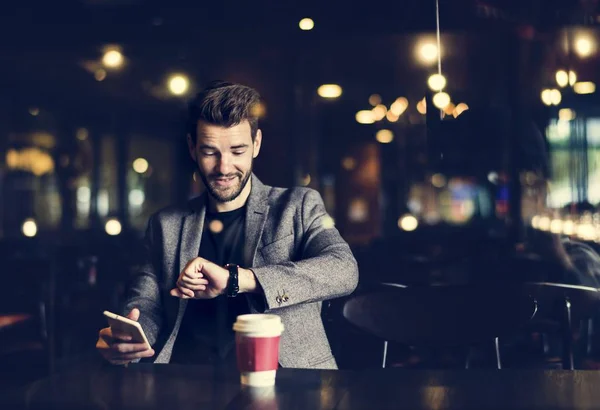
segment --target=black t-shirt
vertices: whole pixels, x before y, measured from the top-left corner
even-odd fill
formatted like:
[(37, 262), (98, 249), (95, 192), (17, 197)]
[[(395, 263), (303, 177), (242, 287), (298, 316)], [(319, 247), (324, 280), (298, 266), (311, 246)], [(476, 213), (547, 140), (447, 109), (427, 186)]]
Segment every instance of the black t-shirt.
[[(232, 361), (235, 357), (233, 324), (239, 314), (249, 313), (249, 305), (246, 295), (240, 294), (234, 298), (228, 298), (225, 294), (210, 300), (189, 300), (173, 350), (170, 362), (184, 364), (211, 364), (224, 361)], [(246, 206), (232, 211), (217, 213), (207, 213), (205, 218), (199, 256), (222, 266), (229, 263), (243, 265), (245, 234), (244, 230)]]

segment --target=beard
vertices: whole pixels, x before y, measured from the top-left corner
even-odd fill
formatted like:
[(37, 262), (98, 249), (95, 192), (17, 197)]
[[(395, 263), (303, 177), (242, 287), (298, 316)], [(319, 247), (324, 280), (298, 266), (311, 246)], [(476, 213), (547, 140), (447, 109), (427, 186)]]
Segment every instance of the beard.
[[(223, 203), (229, 202), (235, 200), (241, 193), (247, 184), (252, 174), (252, 164), (246, 173), (239, 172), (227, 174), (218, 174), (204, 175), (199, 168), (198, 172), (210, 196), (218, 202)], [(219, 178), (233, 178), (238, 182), (226, 187), (220, 187), (215, 180)]]

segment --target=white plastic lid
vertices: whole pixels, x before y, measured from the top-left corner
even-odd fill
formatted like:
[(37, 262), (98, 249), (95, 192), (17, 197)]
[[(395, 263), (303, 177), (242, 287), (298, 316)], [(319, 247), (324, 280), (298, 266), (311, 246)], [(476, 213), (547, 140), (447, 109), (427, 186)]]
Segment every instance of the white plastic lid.
[(246, 314), (237, 316), (237, 319), (233, 326), (233, 330), (240, 333), (257, 334), (264, 335), (266, 337), (280, 335), (284, 328), (283, 324), (279, 316), (272, 314)]

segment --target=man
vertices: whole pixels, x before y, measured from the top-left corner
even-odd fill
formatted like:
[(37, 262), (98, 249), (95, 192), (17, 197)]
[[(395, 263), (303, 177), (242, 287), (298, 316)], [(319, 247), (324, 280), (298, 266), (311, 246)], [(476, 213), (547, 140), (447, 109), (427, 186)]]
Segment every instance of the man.
[(260, 95), (250, 87), (229, 83), (213, 83), (199, 94), (190, 105), (188, 147), (206, 189), (205, 193), (182, 207), (168, 208), (150, 217), (146, 234), (147, 262), (136, 275), (122, 313), (141, 324), (153, 349), (129, 341), (107, 328), (100, 330), (97, 348), (107, 361), (117, 365), (150, 357), (156, 363), (231, 363), (235, 361), (234, 336), (231, 327), (238, 313), (269, 312), (280, 316), (285, 327), (280, 344), (280, 365), (284, 367), (309, 368), (336, 368), (320, 315), (322, 301), (349, 294), (356, 288), (358, 279), (357, 265), (348, 245), (331, 225), (320, 195), (309, 188), (282, 189), (264, 185), (252, 172), (253, 161), (261, 150), (262, 134), (254, 111)]

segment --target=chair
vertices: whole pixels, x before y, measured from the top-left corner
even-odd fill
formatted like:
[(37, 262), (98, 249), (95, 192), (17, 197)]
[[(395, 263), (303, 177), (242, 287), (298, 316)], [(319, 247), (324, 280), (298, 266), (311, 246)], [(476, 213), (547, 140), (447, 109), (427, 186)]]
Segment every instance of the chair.
[(536, 303), (531, 296), (520, 287), (508, 286), (504, 284), (401, 287), (404, 285), (382, 284), (385, 289), (356, 296), (345, 303), (342, 314), (350, 323), (367, 332), (384, 340), (383, 362), (382, 367), (386, 365), (388, 341), (415, 346), (446, 347), (472, 345), (483, 342), (495, 342), (496, 359), (497, 369), (502, 367), (498, 341), (499, 337), (512, 334), (529, 322), (535, 315), (537, 308)]
[(591, 318), (600, 304), (600, 290), (591, 287), (543, 282), (530, 282), (523, 284), (524, 288), (537, 303), (538, 309), (536, 316), (530, 325), (532, 329), (544, 332), (559, 330), (563, 341), (563, 369), (574, 369), (572, 326), (578, 321)]

